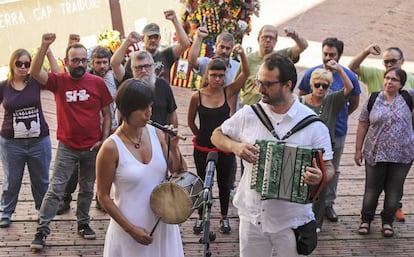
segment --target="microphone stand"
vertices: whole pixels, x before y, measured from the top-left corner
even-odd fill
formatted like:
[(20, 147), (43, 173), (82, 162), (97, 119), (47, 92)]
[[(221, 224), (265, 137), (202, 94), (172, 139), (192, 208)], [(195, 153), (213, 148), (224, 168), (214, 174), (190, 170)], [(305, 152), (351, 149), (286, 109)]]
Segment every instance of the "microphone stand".
[[(209, 251), (210, 241), (215, 241), (216, 237), (216, 236), (215, 232), (211, 231), (210, 230), (210, 222), (212, 206), (213, 201), (212, 192), (213, 181), (214, 173), (214, 169), (211, 174), (206, 173), (205, 183), (204, 188), (204, 193), (203, 198), (204, 196), (202, 217), (203, 221), (203, 235), (200, 239), (199, 242), (203, 244), (204, 244), (203, 257), (210, 257), (212, 253)], [(210, 176), (211, 179), (206, 179)]]

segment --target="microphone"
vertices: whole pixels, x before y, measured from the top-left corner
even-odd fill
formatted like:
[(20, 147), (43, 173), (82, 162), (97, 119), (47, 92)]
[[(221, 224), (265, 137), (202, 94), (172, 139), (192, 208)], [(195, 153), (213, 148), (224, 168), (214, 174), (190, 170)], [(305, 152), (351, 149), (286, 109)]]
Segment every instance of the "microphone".
[(211, 188), (213, 181), (214, 172), (218, 158), (218, 153), (216, 152), (209, 152), (207, 156), (206, 175), (205, 174), (204, 189), (204, 195), (205, 199), (207, 199), (208, 193)]
[(186, 140), (186, 137), (182, 135), (179, 135), (177, 132), (165, 127), (162, 125), (154, 121), (150, 120), (148, 120), (147, 123), (148, 124), (153, 126), (167, 133), (172, 136), (175, 136), (182, 140)]

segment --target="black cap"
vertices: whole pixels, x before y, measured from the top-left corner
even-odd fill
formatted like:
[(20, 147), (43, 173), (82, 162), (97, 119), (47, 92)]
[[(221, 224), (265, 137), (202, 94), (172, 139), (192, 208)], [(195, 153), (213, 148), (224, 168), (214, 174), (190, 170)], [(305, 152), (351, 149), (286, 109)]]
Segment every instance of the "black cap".
[(160, 35), (160, 29), (158, 25), (154, 23), (149, 23), (151, 24), (147, 24), (144, 28), (143, 31), (143, 35), (151, 36), (154, 35)]

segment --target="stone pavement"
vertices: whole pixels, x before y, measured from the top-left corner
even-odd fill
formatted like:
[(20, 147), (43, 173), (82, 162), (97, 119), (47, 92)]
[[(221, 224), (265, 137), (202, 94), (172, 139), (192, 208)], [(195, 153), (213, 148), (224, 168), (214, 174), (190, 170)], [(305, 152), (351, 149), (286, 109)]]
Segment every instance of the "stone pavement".
[[(357, 114), (350, 116), (350, 126), (345, 149), (341, 164), (341, 176), (338, 191), (338, 197), (335, 208), (339, 216), (339, 223), (333, 223), (326, 221), (320, 234), (318, 246), (311, 256), (414, 256), (414, 247), (412, 243), (414, 238), (413, 191), (413, 172), (409, 174), (406, 182), (404, 200), (404, 210), (407, 214), (406, 223), (395, 223), (395, 237), (386, 239), (381, 236), (379, 216), (372, 225), (372, 233), (367, 236), (359, 236), (356, 231), (359, 223), (359, 215), (362, 199), (364, 180), (363, 168), (355, 166), (353, 160), (353, 154)], [(52, 233), (47, 239), (47, 245), (43, 251), (38, 253), (31, 253), (29, 247), (31, 241), (36, 230), (36, 222), (37, 216), (31, 194), (28, 176), (26, 171), (16, 212), (13, 217), (13, 223), (9, 229), (0, 229), (0, 257), (7, 256), (102, 256), (105, 233), (108, 223), (109, 216), (94, 208), (95, 203), (92, 204), (91, 213), (92, 220), (91, 225), (97, 233), (97, 240), (85, 240), (76, 234), (75, 202), (72, 203), (72, 212), (57, 217), (51, 224)], [(217, 232), (217, 239), (209, 245), (212, 255), (223, 257), (238, 256), (238, 223), (237, 212), (234, 207), (230, 206), (229, 213), (230, 220), (233, 230), (229, 236), (218, 233), (219, 219), (219, 207), (218, 200), (214, 200), (213, 205), (211, 230)], [(189, 171), (195, 172), (192, 156), (191, 131), (186, 124), (186, 115), (189, 98), (192, 93), (190, 89), (173, 87), (178, 106), (179, 124), (180, 133), (187, 136), (187, 140), (180, 143), (183, 154), (189, 165)], [(192, 227), (196, 217), (194, 212), (189, 220), (181, 225), (181, 229), (186, 257), (198, 257), (203, 256), (203, 245), (199, 243), (200, 236), (192, 234)], [(56, 128), (54, 102), (53, 97), (48, 91), (43, 93), (45, 113), (51, 129), (53, 150), (53, 158), (56, 150)], [(215, 185), (213, 193), (217, 196), (217, 189)], [(0, 182), (2, 182), (2, 174), (0, 174)]]
[[(250, 46), (254, 49), (257, 32), (261, 25), (269, 23), (282, 27), (293, 26), (310, 41), (310, 46), (301, 57), (301, 61), (298, 64), (299, 74), (306, 68), (320, 63), (320, 41), (327, 36), (335, 36), (346, 41), (345, 53), (341, 61), (342, 65), (374, 39), (385, 47), (398, 44), (406, 53), (406, 60), (413, 60), (413, 45), (409, 39), (414, 26), (412, 16), (413, 1), (390, 0), (386, 1), (369, 0), (365, 1), (351, 0), (306, 0), (278, 1), (278, 7), (274, 6), (274, 0), (262, 0), (261, 18), (253, 18), (253, 30), (250, 37), (244, 41), (244, 46)], [(372, 233), (366, 237), (357, 234), (364, 184), (364, 169), (355, 165), (353, 159), (356, 126), (359, 110), (349, 118), (349, 131), (341, 164), (341, 174), (335, 208), (339, 216), (339, 223), (332, 223), (326, 221), (319, 236), (318, 247), (311, 256), (362, 256), (366, 257), (373, 256), (381, 257), (392, 256), (414, 256), (414, 194), (413, 171), (410, 172), (405, 183), (404, 210), (406, 214), (406, 223), (394, 223), (395, 233), (394, 238), (382, 238), (380, 231), (380, 220), (378, 216), (372, 225)], [(55, 218), (51, 225), (52, 233), (47, 239), (47, 245), (43, 251), (35, 254), (30, 252), (29, 246), (35, 232), (37, 215), (34, 209), (27, 172), (24, 177), (17, 208), (11, 227), (7, 229), (0, 229), (0, 257), (9, 256), (85, 256), (102, 256), (105, 233), (109, 216), (95, 209), (93, 202), (90, 214), (92, 218), (91, 225), (97, 233), (97, 240), (87, 241), (76, 234), (75, 202), (72, 203), (72, 212)], [(185, 135), (189, 138), (181, 143), (181, 148), (189, 165), (189, 171), (195, 172), (192, 156), (191, 131), (187, 126), (186, 117), (189, 98), (192, 93), (190, 89), (174, 88), (174, 93), (178, 104), (179, 126), (180, 133)], [(217, 234), (216, 240), (209, 245), (213, 256), (226, 257), (238, 256), (238, 225), (237, 212), (231, 205), (229, 211), (230, 220), (233, 230), (230, 235)], [(181, 225), (185, 256), (198, 257), (203, 256), (203, 245), (198, 242), (200, 237), (192, 234), (192, 227), (196, 217), (194, 213), (191, 218)], [(44, 108), (51, 131), (53, 151), (51, 168), (56, 149), (56, 120), (53, 96), (47, 92), (43, 92)], [(219, 216), (219, 205), (217, 200), (213, 203), (212, 222), (211, 229), (218, 232)], [(281, 35), (277, 47), (284, 47), (293, 43)], [(407, 71), (413, 71), (410, 64), (406, 63)], [(2, 171), (0, 167), (0, 184), (3, 184)], [(382, 197), (379, 202), (378, 214), (382, 207)], [(380, 64), (379, 59), (373, 59), (373, 63)], [(215, 185), (213, 194), (217, 195), (217, 189)], [(2, 118), (2, 108), (0, 108), (0, 122)], [(404, 24), (391, 27), (391, 24)], [(362, 96), (361, 103), (366, 99)]]

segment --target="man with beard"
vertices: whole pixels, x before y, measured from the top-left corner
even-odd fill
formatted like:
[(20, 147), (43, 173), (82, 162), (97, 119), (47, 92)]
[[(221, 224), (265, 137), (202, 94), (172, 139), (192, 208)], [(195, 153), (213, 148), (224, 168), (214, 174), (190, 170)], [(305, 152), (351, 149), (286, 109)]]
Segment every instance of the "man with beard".
[[(109, 65), (112, 54), (109, 49), (103, 46), (96, 46), (93, 50), (91, 54), (91, 69), (90, 73), (98, 76), (104, 79), (106, 85), (113, 98), (115, 97), (116, 89), (116, 83), (112, 72)], [(70, 210), (70, 204), (72, 200), (72, 195), (75, 191), (78, 183), (78, 167), (76, 167), (75, 170), (67, 184), (64, 196), (62, 200), (60, 201), (58, 210), (57, 215), (64, 214)], [(117, 122), (115, 116), (115, 107), (113, 102), (109, 105), (111, 116), (111, 124), (110, 135), (117, 127)], [(96, 197), (96, 208), (103, 211), (103, 209), (100, 205), (99, 201)]]
[[(240, 93), (240, 101), (242, 105), (252, 105), (260, 101), (261, 95), (258, 88), (255, 84), (256, 76), (261, 64), (262, 64), (265, 56), (273, 52), (277, 42), (278, 32), (275, 26), (271, 25), (265, 25), (260, 29), (258, 37), (259, 50), (248, 55), (247, 59), (250, 66), (250, 75), (244, 84)], [(289, 58), (294, 63), (298, 62), (300, 55), (308, 46), (307, 40), (299, 36), (298, 32), (292, 28), (288, 27), (284, 29), (286, 36), (292, 38), (295, 42), (297, 44), (291, 47), (278, 50), (276, 52)], [(241, 172), (243, 175), (244, 169), (243, 162), (241, 159)], [(241, 72), (240, 67), (237, 72), (236, 77)]]
[[(226, 86), (233, 82), (236, 73), (239, 67), (240, 63), (230, 58), (234, 45), (234, 39), (233, 35), (227, 32), (224, 32), (217, 36), (215, 47), (215, 53), (214, 58), (217, 57), (221, 58), (226, 64), (225, 81), (225, 86)], [(198, 57), (201, 47), (203, 40), (208, 36), (208, 32), (207, 28), (203, 27), (199, 27), (197, 30), (197, 34), (188, 54), (188, 59), (189, 63), (192, 67), (194, 72), (202, 77), (207, 69), (207, 65), (212, 58), (206, 57)], [(236, 109), (236, 101), (228, 101), (231, 110), (230, 114), (232, 115)], [(233, 99), (238, 100), (238, 97)]]
[[(131, 57), (131, 66), (133, 78), (136, 78), (144, 81), (148, 85), (152, 87), (154, 91), (154, 102), (152, 106), (152, 113), (151, 120), (155, 121), (163, 125), (171, 124), (175, 127), (178, 127), (178, 122), (176, 110), (177, 108), (173, 93), (171, 87), (168, 82), (164, 79), (156, 76), (153, 57), (149, 51), (142, 50), (133, 53)], [(131, 32), (123, 43), (114, 54), (111, 60), (111, 64), (115, 78), (119, 81), (123, 81), (130, 78), (126, 73), (125, 68), (122, 64), (122, 60), (129, 46), (139, 41), (141, 36), (135, 32)]]
[[(272, 256), (272, 252), (276, 252), (277, 256), (292, 257), (304, 256), (302, 252), (297, 251), (297, 240), (293, 229), (304, 225), (309, 228), (306, 239), (312, 246), (316, 247), (317, 236), (314, 224), (311, 204), (301, 204), (278, 199), (263, 199), (261, 193), (251, 188), (253, 164), (258, 162), (260, 148), (255, 144), (256, 140), (280, 141), (263, 124), (250, 106), (245, 106), (230, 118), (223, 122), (221, 126), (215, 129), (211, 138), (212, 143), (222, 151), (235, 153), (239, 157), (243, 159), (246, 164), (245, 172), (241, 178), (238, 188), (234, 197), (233, 204), (238, 210), (240, 219), (239, 228), (239, 241), (240, 257), (265, 256)], [(298, 98), (293, 92), (297, 78), (297, 73), (293, 63), (286, 57), (275, 53), (266, 56), (257, 74), (256, 83), (261, 95), (261, 100), (258, 104), (262, 107), (265, 114), (275, 127), (278, 135), (282, 137), (301, 120), (314, 112), (300, 103)], [(333, 172), (331, 142), (328, 129), (322, 122), (314, 122), (288, 137), (284, 142), (300, 145), (324, 149), (323, 158), (328, 179), (332, 178)], [(312, 166), (306, 166), (302, 177), (305, 184), (317, 186), (322, 182), (322, 172), (313, 159)], [(298, 240), (302, 241), (301, 236), (298, 236)]]
[[(190, 45), (190, 41), (186, 33), (180, 23), (178, 19), (174, 10), (168, 10), (164, 12), (165, 18), (173, 23), (178, 41), (174, 46), (168, 47), (161, 51), (159, 49), (161, 38), (160, 29), (158, 25), (154, 23), (150, 23), (145, 26), (142, 32), (143, 36), (140, 40), (142, 39), (144, 46), (144, 50), (148, 51), (151, 54), (154, 61), (154, 68), (156, 75), (170, 82), (170, 71), (171, 67), (176, 60), (181, 56)], [(131, 69), (131, 58), (126, 62), (125, 68), (127, 75), (131, 78), (133, 73)]]
[[(259, 49), (257, 52), (252, 53), (247, 56), (248, 62), (250, 65), (250, 75), (246, 81), (242, 90), (240, 94), (242, 104), (247, 105), (251, 105), (256, 103), (260, 101), (261, 95), (258, 88), (254, 82), (259, 68), (262, 63), (265, 56), (273, 52), (277, 42), (278, 32), (275, 26), (271, 25), (265, 25), (260, 29), (258, 37)], [(298, 33), (292, 28), (285, 28), (284, 31), (287, 37), (289, 37), (295, 41), (296, 45), (291, 47), (278, 50), (276, 52), (285, 56), (292, 60), (294, 63), (298, 62), (300, 54), (309, 46), (305, 38), (300, 37)], [(240, 70), (236, 73), (240, 73)]]
[[(318, 224), (318, 228), (321, 229), (324, 215), (332, 222), (337, 222), (338, 218), (336, 213), (333, 208), (333, 205), (336, 198), (337, 185), (340, 173), (339, 168), (340, 160), (343, 152), (347, 130), (348, 116), (358, 107), (359, 101), (359, 96), (361, 92), (358, 80), (353, 72), (342, 66), (342, 68), (353, 84), (353, 90), (352, 90), (347, 104), (345, 104), (338, 117), (335, 128), (335, 136), (333, 139), (332, 137), (334, 156), (332, 161), (335, 168), (335, 176), (326, 186), (325, 203), (318, 205), (315, 210), (316, 220)], [(299, 95), (303, 95), (311, 93), (310, 80), (312, 72), (318, 68), (322, 68), (329, 69), (326, 64), (332, 60), (338, 63), (343, 52), (344, 46), (343, 42), (335, 38), (326, 38), (322, 43), (322, 58), (323, 64), (311, 68), (306, 71), (298, 87), (299, 89)], [(343, 80), (338, 72), (331, 70), (333, 74), (333, 81), (330, 87), (330, 91), (338, 91), (344, 88)]]
[(86, 73), (87, 59), (87, 49), (82, 45), (77, 43), (67, 46), (65, 61), (69, 73), (48, 73), (41, 69), (46, 51), (56, 38), (55, 33), (47, 33), (42, 36), (41, 46), (33, 61), (30, 73), (44, 88), (53, 92), (55, 96), (58, 128), (57, 129), (57, 138), (59, 142), (57, 149), (54, 170), (48, 190), (42, 202), (39, 215), (39, 222), (35, 236), (30, 247), (35, 251), (43, 249), (46, 238), (50, 231), (49, 225), (56, 213), (60, 201), (64, 194), (67, 183), (75, 169), (75, 167), (79, 162), (79, 191), (77, 205), (77, 212), (78, 234), (85, 239), (95, 239), (96, 235), (89, 225), (90, 220), (89, 211), (94, 194), (95, 172), (95, 163), (98, 150), (102, 143), (109, 136), (111, 115), (109, 109), (109, 104), (113, 102), (111, 95), (107, 88), (103, 79), (92, 74)]

